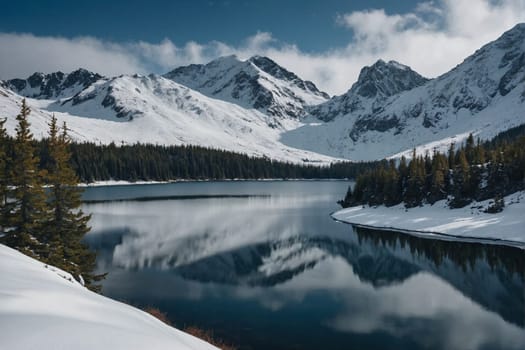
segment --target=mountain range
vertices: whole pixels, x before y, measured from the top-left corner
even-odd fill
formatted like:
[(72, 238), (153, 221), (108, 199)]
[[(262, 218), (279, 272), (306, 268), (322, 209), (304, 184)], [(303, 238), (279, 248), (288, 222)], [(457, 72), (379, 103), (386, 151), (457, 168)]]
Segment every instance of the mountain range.
[(401, 63), (381, 60), (362, 69), (357, 80), (345, 94), (331, 97), (310, 81), (304, 80), (267, 57), (254, 56), (244, 61), (234, 56), (221, 57), (206, 64), (193, 64), (175, 69), (163, 75), (124, 75), (108, 78), (81, 68), (68, 74), (57, 72), (51, 74), (35, 73), (26, 79), (13, 79), (0, 82), (0, 115), (7, 117), (7, 131), (13, 135), (22, 98), (26, 98), (31, 110), (32, 131), (37, 138), (45, 137), (50, 116), (54, 113), (60, 122), (66, 121), (74, 140), (101, 143), (131, 144), (136, 142), (159, 144), (193, 144), (293, 162), (326, 163), (338, 160), (370, 160), (408, 155), (414, 147), (420, 152), (444, 149), (452, 142), (460, 143), (471, 133), (482, 139), (487, 139), (502, 131), (525, 123), (525, 24), (518, 24), (496, 40), (482, 47), (450, 71), (434, 79), (428, 79)]

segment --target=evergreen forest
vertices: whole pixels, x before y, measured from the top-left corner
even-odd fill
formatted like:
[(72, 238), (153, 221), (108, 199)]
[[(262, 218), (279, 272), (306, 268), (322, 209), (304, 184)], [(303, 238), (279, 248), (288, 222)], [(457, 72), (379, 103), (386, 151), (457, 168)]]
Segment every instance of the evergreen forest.
[[(71, 164), (82, 182), (88, 182), (108, 180), (145, 181), (166, 181), (183, 179), (204, 180), (250, 179), (335, 179), (354, 178), (360, 173), (376, 166), (377, 162), (339, 162), (328, 165), (321, 165), (313, 163), (307, 165), (276, 161), (267, 158), (255, 157), (227, 151), (196, 146), (169, 146), (138, 144), (117, 146), (113, 143), (108, 145), (97, 145), (92, 143), (71, 144)], [(42, 142), (40, 146), (42, 166), (45, 169), (48, 158), (47, 143)]]
[(500, 212), (504, 206), (503, 196), (525, 189), (525, 124), (504, 132), (487, 142), (482, 143), (470, 134), (465, 143), (458, 148), (452, 143), (446, 154), (434, 150), (433, 154), (417, 155), (414, 148), (410, 161), (403, 157), (398, 161), (393, 160), (385, 161), (359, 175), (353, 188), (350, 186), (344, 199), (339, 202), (343, 207), (367, 204), (373, 206), (381, 205), (392, 206), (402, 203), (408, 208), (419, 206), (427, 203), (432, 204), (440, 200), (447, 199), (448, 207), (455, 208), (463, 207), (475, 201), (480, 201), (493, 198), (493, 202), (485, 211), (490, 212)]

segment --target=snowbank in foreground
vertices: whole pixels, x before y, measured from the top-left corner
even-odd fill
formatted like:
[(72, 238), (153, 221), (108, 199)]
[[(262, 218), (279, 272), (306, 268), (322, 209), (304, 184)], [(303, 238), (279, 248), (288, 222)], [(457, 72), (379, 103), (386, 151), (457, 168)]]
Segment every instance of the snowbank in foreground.
[(0, 245), (0, 341), (2, 349), (73, 349), (77, 350), (110, 349), (145, 349), (210, 350), (216, 348), (201, 340), (166, 325), (147, 313), (122, 303), (104, 297), (88, 290), (73, 280), (69, 274), (30, 258), (6, 246)]
[(433, 205), (427, 205), (406, 210), (403, 204), (391, 207), (378, 206), (380, 207), (358, 206), (344, 209), (331, 214), (334, 219), (347, 223), (377, 228), (412, 231), (427, 236), (435, 234), (442, 234), (461, 237), (502, 240), (514, 245), (525, 247), (525, 190), (505, 197), (505, 208), (502, 212), (495, 214), (484, 213), (483, 209), (489, 206), (489, 200), (471, 204), (466, 207), (457, 209), (449, 209), (446, 205), (445, 200), (437, 202)]

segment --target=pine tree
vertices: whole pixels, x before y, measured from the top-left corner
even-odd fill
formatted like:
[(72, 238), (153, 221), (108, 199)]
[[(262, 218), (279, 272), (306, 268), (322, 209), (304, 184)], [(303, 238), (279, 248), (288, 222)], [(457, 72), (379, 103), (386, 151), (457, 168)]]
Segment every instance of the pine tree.
[(48, 146), (50, 161), (48, 166), (47, 181), (50, 187), (50, 197), (48, 203), (52, 215), (47, 224), (46, 232), (52, 247), (49, 262), (63, 268), (77, 277), (81, 275), (88, 286), (98, 276), (93, 276), (92, 272), (95, 266), (96, 254), (90, 250), (82, 241), (83, 237), (89, 230), (88, 223), (90, 216), (83, 213), (81, 209), (81, 190), (78, 186), (78, 178), (70, 164), (71, 155), (68, 148), (70, 142), (65, 122), (60, 134), (56, 119), (54, 115), (50, 123)]
[(29, 129), (28, 115), (31, 111), (23, 99), (20, 113), (16, 118), (18, 122), (14, 144), (14, 159), (11, 176), (13, 189), (13, 207), (11, 211), (9, 224), (12, 228), (6, 236), (6, 243), (11, 246), (28, 254), (38, 257), (46, 256), (47, 246), (43, 239), (43, 224), (47, 221), (48, 217), (45, 192), (42, 183), (43, 172), (38, 169), (39, 159), (35, 154), (35, 148), (32, 143), (32, 135)]
[(428, 199), (428, 201), (432, 204), (441, 199), (445, 198), (446, 192), (446, 174), (448, 171), (448, 166), (446, 158), (441, 154), (435, 151), (432, 160), (431, 182), (430, 189), (430, 193)]
[(409, 172), (408, 176), (404, 201), (407, 208), (413, 207), (421, 205), (423, 197), (423, 193), (425, 176), (425, 170), (424, 161), (421, 157), (417, 157), (416, 151), (414, 147), (412, 154), (412, 159), (409, 164), (408, 171)]
[(455, 162), (455, 143), (451, 143), (449, 147), (448, 154), (448, 159), (449, 169), (452, 170), (453, 170)]
[(472, 201), (471, 193), (470, 184), (471, 186), (470, 177), (470, 167), (466, 155), (465, 149), (461, 148), (458, 152), (454, 168), (453, 178), (454, 182), (453, 189), (453, 194), (454, 198), (450, 204), (451, 207), (456, 208), (463, 207)]
[(466, 158), (469, 164), (472, 164), (474, 160), (475, 156), (475, 145), (474, 138), (472, 133), (470, 133), (466, 141), (465, 150), (465, 152)]
[(395, 205), (400, 203), (402, 199), (399, 184), (399, 180), (400, 176), (398, 171), (394, 160), (390, 160), (387, 172), (385, 187), (384, 191), (385, 193), (385, 205), (390, 206)]
[(345, 196), (343, 200), (338, 201), (338, 205), (339, 204), (344, 208), (350, 207), (351, 206), (353, 202), (353, 197), (352, 188), (353, 187), (349, 186)]
[(9, 226), (9, 216), (11, 209), (11, 204), (9, 200), (11, 190), (10, 189), (10, 168), (11, 160), (9, 156), (9, 149), (8, 145), (10, 140), (8, 136), (4, 124), (5, 126), (6, 119), (0, 120), (0, 233), (4, 233)]

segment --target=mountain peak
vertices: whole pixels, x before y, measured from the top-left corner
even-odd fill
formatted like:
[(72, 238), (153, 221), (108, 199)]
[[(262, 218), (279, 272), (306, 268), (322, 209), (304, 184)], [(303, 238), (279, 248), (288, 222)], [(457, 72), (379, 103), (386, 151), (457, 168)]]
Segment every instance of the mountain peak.
[(263, 71), (272, 76), (276, 78), (285, 80), (292, 81), (299, 78), (293, 73), (287, 70), (268, 57), (256, 55), (247, 60)]
[(367, 98), (384, 97), (388, 97), (403, 91), (409, 90), (423, 84), (428, 80), (420, 75), (409, 67), (393, 60), (386, 62), (380, 59), (372, 65), (363, 67), (359, 75), (358, 80), (352, 87), (350, 91)]
[(231, 66), (236, 65), (242, 63), (242, 62), (235, 54), (231, 54), (233, 55), (221, 56), (213, 60), (206, 64), (206, 66)]
[(525, 42), (525, 23), (520, 23), (515, 26), (504, 33), (494, 42), (496, 46), (502, 49), (514, 48), (523, 47)]
[[(273, 117), (290, 117), (294, 118), (302, 115), (305, 106), (325, 102), (329, 97), (326, 93), (319, 91), (312, 82), (302, 80), (295, 74), (282, 67), (268, 57), (256, 55), (245, 61), (240, 61), (235, 55), (218, 58), (206, 64), (194, 64), (177, 68), (163, 76), (211, 97), (237, 104), (245, 108), (253, 108)], [(272, 126), (277, 124), (271, 121)]]
[(26, 79), (13, 79), (6, 81), (6, 86), (21, 95), (28, 97), (42, 99), (46, 99), (58, 97), (68, 97), (74, 95), (94, 82), (102, 78), (102, 76), (79, 67), (78, 69), (68, 74), (59, 71), (46, 74), (41, 72), (35, 72)]

